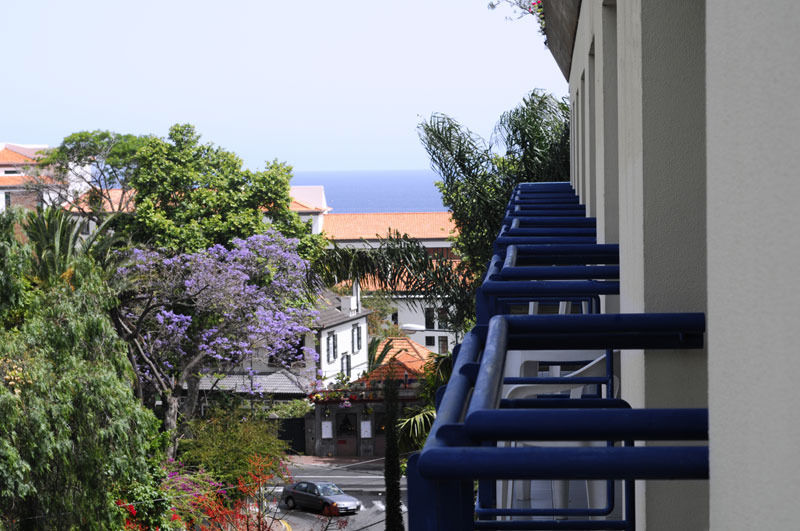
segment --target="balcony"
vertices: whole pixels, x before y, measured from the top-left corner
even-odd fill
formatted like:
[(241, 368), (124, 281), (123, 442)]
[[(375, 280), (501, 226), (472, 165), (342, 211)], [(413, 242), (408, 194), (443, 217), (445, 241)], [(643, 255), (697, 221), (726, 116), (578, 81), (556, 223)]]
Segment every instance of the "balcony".
[[(708, 479), (708, 413), (706, 409), (635, 409), (618, 397), (619, 377), (614, 363), (620, 349), (702, 349), (706, 317), (701, 313), (601, 314), (601, 298), (620, 293), (619, 246), (596, 244), (593, 219), (587, 217), (569, 183), (528, 183), (519, 185), (510, 199), (504, 225), (494, 244), (495, 253), (476, 299), (477, 324), (456, 349), (453, 373), (437, 404), (437, 418), (423, 450), (409, 459), (409, 523), (412, 530), (517, 529), (636, 529), (634, 510), (634, 481), (645, 479)], [(558, 308), (558, 315), (543, 315), (543, 307)]]

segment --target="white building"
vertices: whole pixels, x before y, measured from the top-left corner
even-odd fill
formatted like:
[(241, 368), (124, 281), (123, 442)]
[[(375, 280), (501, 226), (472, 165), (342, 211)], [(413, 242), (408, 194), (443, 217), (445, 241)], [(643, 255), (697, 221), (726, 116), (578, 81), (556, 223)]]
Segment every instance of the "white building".
[(572, 180), (590, 216), (597, 217), (598, 242), (620, 243), (621, 294), (604, 302), (609, 312), (706, 312), (708, 345), (704, 351), (622, 351), (620, 372), (622, 397), (634, 407), (709, 407), (710, 420), (710, 481), (637, 481), (637, 529), (666, 530), (797, 529), (795, 497), (800, 487), (800, 413), (796, 376), (800, 371), (798, 312), (800, 256), (800, 177), (800, 106), (797, 99), (800, 94), (800, 3), (787, 0), (759, 3), (742, 0), (544, 0), (547, 43), (568, 81), (572, 111)]
[(356, 380), (367, 371), (368, 355), (367, 315), (372, 312), (362, 309), (357, 289), (353, 296), (340, 296), (328, 291), (321, 294), (318, 302), (319, 314), (315, 321), (314, 331), (316, 350), (319, 354), (319, 377), (325, 385), (335, 382), (337, 375), (343, 374), (348, 382)]
[[(416, 212), (412, 213), (363, 213), (325, 214), (323, 221), (323, 231), (326, 237), (342, 247), (362, 248), (379, 245), (379, 238), (384, 238), (395, 231), (415, 239), (433, 255), (447, 259), (453, 258), (450, 238), (455, 230), (454, 224), (449, 212)], [(416, 302), (417, 298), (410, 295), (406, 297), (393, 297), (396, 312), (390, 317), (410, 338), (432, 350), (442, 353), (449, 352), (455, 345), (456, 339), (455, 334), (440, 324), (439, 311), (434, 305), (421, 305)], [(363, 289), (365, 293), (372, 289), (365, 285)]]

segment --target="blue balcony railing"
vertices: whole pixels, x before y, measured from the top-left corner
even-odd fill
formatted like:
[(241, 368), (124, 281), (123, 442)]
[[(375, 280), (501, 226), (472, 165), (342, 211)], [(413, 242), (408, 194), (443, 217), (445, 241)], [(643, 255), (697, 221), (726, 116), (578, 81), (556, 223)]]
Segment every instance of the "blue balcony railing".
[[(412, 530), (514, 529), (635, 529), (633, 481), (643, 479), (707, 479), (708, 475), (708, 414), (706, 409), (631, 409), (628, 403), (616, 397), (615, 351), (619, 349), (690, 349), (703, 347), (705, 320), (704, 314), (600, 314), (600, 297), (619, 293), (619, 246), (595, 244), (594, 219), (586, 218), (569, 183), (526, 183), (518, 186), (511, 198), (503, 227), (495, 242), (494, 255), (476, 299), (477, 324), (454, 350), (454, 369), (446, 388), (437, 394), (437, 418), (423, 449), (408, 460), (409, 523)], [(520, 506), (515, 500), (515, 489), (531, 489), (532, 481), (553, 480), (553, 506)], [(569, 503), (564, 494), (574, 480), (586, 481), (586, 504)], [(636, 441), (678, 441), (676, 446), (635, 446)], [(539, 305), (557, 305), (559, 315), (534, 314)], [(533, 315), (512, 315), (528, 308)]]

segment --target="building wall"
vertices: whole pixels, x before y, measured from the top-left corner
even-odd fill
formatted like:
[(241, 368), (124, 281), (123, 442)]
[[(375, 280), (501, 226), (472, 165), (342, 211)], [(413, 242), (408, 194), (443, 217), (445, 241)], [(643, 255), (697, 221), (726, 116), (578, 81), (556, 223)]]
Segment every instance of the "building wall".
[[(330, 328), (323, 329), (320, 334), (319, 362), (322, 373), (321, 378), (326, 385), (333, 382), (336, 375), (342, 371), (341, 360), (344, 355), (351, 355), (351, 368), (350, 381), (354, 381), (367, 370), (367, 347), (368, 341), (366, 316), (355, 320), (346, 322)], [(329, 333), (335, 334), (337, 338), (337, 354), (335, 359), (328, 361), (328, 353), (327, 338)], [(361, 348), (353, 344), (352, 337), (352, 329), (355, 324), (361, 328)]]
[[(655, 0), (630, 0), (622, 2), (586, 0), (582, 1), (569, 81), (573, 112), (573, 178), (589, 215), (598, 216), (598, 241), (621, 243), (621, 292), (618, 304), (621, 312), (706, 312), (706, 232), (705, 3), (697, 0), (666, 2)], [(707, 405), (707, 352), (693, 351), (623, 351), (621, 355), (621, 395), (635, 407), (703, 407)], [(639, 529), (704, 529), (708, 527), (708, 482), (637, 482), (637, 520)], [(615, 312), (616, 300), (606, 301), (606, 310)]]
[[(434, 320), (434, 328), (426, 328), (425, 310), (409, 299), (393, 298), (393, 302), (397, 308), (398, 318), (398, 325), (403, 328), (407, 325), (412, 325), (403, 330), (404, 334), (414, 341), (434, 352), (439, 352), (440, 337), (446, 338), (448, 346), (447, 352), (451, 352), (456, 343), (456, 339), (455, 334), (441, 327), (437, 317)], [(426, 342), (426, 338), (430, 338), (434, 338), (434, 345), (430, 345)], [(421, 327), (421, 330), (415, 330)]]
[(798, 321), (800, 242), (796, 229), (800, 225), (798, 169), (800, 165), (800, 108), (796, 99), (800, 91), (800, 33), (800, 4), (789, 0), (754, 4), (739, 0), (707, 0), (708, 232), (708, 323), (711, 467), (711, 525), (713, 529), (794, 529), (798, 526), (796, 499), (800, 483), (800, 460), (797, 449), (800, 438), (800, 400), (797, 393), (797, 376), (800, 372), (800, 329)]
[(4, 211), (9, 207), (7, 199), (10, 198), (11, 206), (14, 207), (21, 207), (32, 210), (36, 209), (40, 205), (39, 195), (35, 192), (22, 189), (6, 188), (0, 188), (0, 211)]

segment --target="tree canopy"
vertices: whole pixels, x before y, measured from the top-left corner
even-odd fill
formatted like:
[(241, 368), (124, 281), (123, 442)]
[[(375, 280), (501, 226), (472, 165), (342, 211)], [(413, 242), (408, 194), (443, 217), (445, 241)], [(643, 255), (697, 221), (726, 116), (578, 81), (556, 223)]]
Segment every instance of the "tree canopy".
[(0, 330), (0, 433), (0, 522), (22, 529), (81, 529), (89, 522), (97, 528), (121, 528), (120, 514), (109, 493), (132, 484), (149, 482), (147, 461), (157, 435), (158, 420), (133, 397), (131, 389), (131, 371), (126, 358), (126, 347), (115, 334), (107, 314), (114, 297), (87, 265), (81, 264), (81, 283), (75, 285), (66, 281), (45, 290), (31, 291), (26, 298), (23, 320), (16, 328)]
[(136, 154), (137, 168), (128, 182), (136, 192), (136, 207), (130, 228), (134, 240), (177, 252), (194, 252), (218, 244), (227, 245), (235, 238), (244, 238), (264, 232), (269, 224), (288, 237), (302, 238), (301, 250), (307, 258), (323, 245), (321, 238), (311, 236), (309, 230), (289, 208), (291, 167), (276, 161), (269, 163), (264, 171), (243, 170), (241, 159), (233, 153), (211, 144), (200, 143), (200, 136), (191, 124), (177, 124), (172, 127), (167, 138), (149, 137)]
[(512, 190), (520, 182), (569, 180), (569, 151), (568, 104), (536, 89), (525, 97), (520, 105), (502, 115), (496, 126), (492, 139), (488, 142), (445, 114), (436, 114), (419, 125), (420, 138), (431, 159), (432, 166), (442, 179), (437, 185), (441, 193), (444, 205), (450, 209), (458, 233), (454, 240), (454, 248), (471, 273), (478, 278), (482, 276), (491, 258), (492, 244), (500, 230), (505, 209)]
[(133, 206), (133, 196), (130, 185), (130, 177), (138, 168), (137, 151), (147, 142), (147, 137), (100, 130), (77, 132), (65, 137), (59, 146), (44, 153), (34, 174), (34, 181), (31, 185), (40, 191), (48, 204), (58, 206), (64, 205), (98, 223), (106, 212), (128, 212)]
[(114, 321), (120, 334), (130, 345), (130, 360), (136, 374), (139, 393), (160, 396), (167, 405), (165, 429), (176, 429), (178, 414), (177, 394), (188, 384), (191, 397), (185, 403), (183, 414), (188, 419), (193, 414), (195, 405), (192, 395), (200, 376), (224, 372), (253, 356), (288, 364), (304, 356), (298, 349), (299, 338), (307, 331), (313, 311), (308, 303), (305, 283), (307, 263), (296, 254), (296, 240), (287, 239), (274, 231), (244, 239), (234, 239), (230, 251), (219, 244), (195, 253), (173, 255), (154, 250), (134, 249), (128, 261), (118, 271), (121, 307), (114, 313)]

